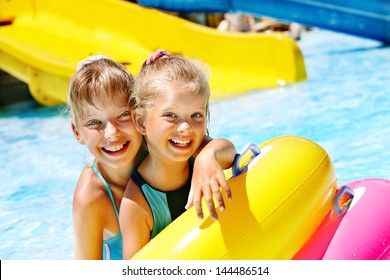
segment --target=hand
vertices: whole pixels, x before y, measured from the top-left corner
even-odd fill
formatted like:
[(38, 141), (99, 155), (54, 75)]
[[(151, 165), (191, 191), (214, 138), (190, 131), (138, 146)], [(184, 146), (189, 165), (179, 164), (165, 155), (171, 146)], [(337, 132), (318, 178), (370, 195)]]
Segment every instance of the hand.
[(212, 152), (210, 152), (205, 149), (197, 156), (194, 165), (191, 187), (187, 204), (185, 209), (188, 209), (193, 206), (199, 219), (203, 219), (204, 218), (201, 201), (203, 196), (209, 211), (213, 220), (218, 220), (218, 215), (214, 203), (213, 196), (214, 196), (221, 212), (226, 208), (221, 189), (225, 191), (228, 200), (232, 199), (231, 191), (222, 168)]

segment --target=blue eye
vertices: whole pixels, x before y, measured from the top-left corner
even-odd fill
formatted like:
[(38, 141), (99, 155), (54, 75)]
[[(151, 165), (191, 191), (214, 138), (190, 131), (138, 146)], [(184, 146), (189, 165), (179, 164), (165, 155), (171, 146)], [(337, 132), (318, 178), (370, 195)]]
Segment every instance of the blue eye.
[(94, 126), (100, 124), (101, 122), (97, 120), (92, 120), (88, 122), (87, 125), (88, 126)]
[(190, 116), (193, 118), (199, 118), (203, 117), (203, 115), (199, 113), (195, 113)]
[(130, 116), (131, 115), (129, 111), (126, 111), (122, 113), (117, 117), (120, 118), (126, 118)]
[(171, 118), (173, 118), (177, 116), (173, 113), (167, 113), (163, 115), (166, 117)]

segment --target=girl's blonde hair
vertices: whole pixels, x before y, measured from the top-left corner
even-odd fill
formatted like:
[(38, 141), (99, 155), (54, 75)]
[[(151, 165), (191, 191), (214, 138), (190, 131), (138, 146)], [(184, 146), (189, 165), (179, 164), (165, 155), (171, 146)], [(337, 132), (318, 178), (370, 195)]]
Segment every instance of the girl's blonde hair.
[(172, 84), (174, 84), (183, 90), (196, 94), (202, 94), (205, 99), (207, 118), (209, 121), (209, 109), (210, 89), (206, 73), (200, 61), (186, 58), (176, 55), (168, 55), (160, 58), (148, 64), (144, 64), (135, 81), (133, 94), (131, 95), (130, 102), (131, 106), (136, 109), (141, 118), (144, 118), (146, 110), (154, 105), (157, 96), (167, 91)]
[(133, 90), (134, 83), (134, 79), (130, 72), (122, 65), (103, 55), (93, 55), (79, 62), (75, 72), (70, 81), (68, 96), (68, 109), (76, 126), (78, 125), (78, 120), (86, 115), (84, 107), (87, 104), (94, 106), (104, 105), (101, 96), (107, 96), (111, 101), (119, 97), (123, 97), (129, 100)]

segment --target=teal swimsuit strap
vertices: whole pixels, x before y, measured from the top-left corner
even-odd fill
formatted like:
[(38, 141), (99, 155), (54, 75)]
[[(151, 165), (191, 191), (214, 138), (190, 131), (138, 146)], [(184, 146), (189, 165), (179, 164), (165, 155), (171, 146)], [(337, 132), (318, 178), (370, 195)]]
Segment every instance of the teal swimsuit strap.
[(93, 160), (93, 162), (91, 164), (92, 167), (95, 173), (96, 173), (103, 183), (104, 184), (110, 198), (114, 207), (114, 209), (118, 218), (119, 218), (119, 213), (116, 206), (111, 190), (108, 184), (99, 171), (96, 167)]

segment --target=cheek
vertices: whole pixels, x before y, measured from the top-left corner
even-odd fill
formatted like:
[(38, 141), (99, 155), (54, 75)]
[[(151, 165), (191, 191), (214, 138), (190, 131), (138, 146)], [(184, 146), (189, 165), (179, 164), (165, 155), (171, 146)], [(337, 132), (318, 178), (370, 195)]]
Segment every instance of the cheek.
[(207, 130), (207, 126), (206, 122), (198, 122), (200, 123), (196, 123), (194, 127), (195, 127), (198, 132), (199, 130), (199, 133), (205, 134)]
[(166, 121), (160, 118), (154, 118), (156, 119), (150, 118), (149, 118), (145, 120), (145, 127), (150, 130), (160, 130), (169, 129), (175, 127), (176, 124), (175, 123)]
[(140, 134), (137, 129), (137, 127), (133, 121), (131, 120), (128, 121), (119, 123), (118, 122), (117, 128), (122, 134), (127, 135), (134, 137)]
[(93, 144), (95, 144), (99, 141), (100, 137), (101, 134), (96, 130), (83, 129), (80, 131), (80, 135), (82, 135), (83, 140), (87, 146), (89, 146)]
[(131, 139), (132, 137), (133, 141), (139, 141), (137, 142), (142, 143), (143, 141), (143, 134), (141, 134), (134, 126), (133, 131), (131, 135)]

